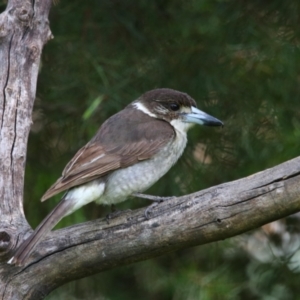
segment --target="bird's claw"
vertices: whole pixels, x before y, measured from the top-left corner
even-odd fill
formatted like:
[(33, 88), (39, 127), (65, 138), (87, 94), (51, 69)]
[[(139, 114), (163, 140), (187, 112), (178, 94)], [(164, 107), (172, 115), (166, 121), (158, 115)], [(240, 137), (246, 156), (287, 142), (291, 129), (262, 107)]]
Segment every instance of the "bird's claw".
[(148, 220), (150, 219), (149, 214), (151, 212), (149, 212), (153, 207), (157, 206), (160, 202), (154, 202), (145, 209), (144, 214), (145, 218)]
[(129, 209), (125, 209), (127, 210), (117, 210), (113, 211), (110, 213), (106, 215), (106, 220), (107, 224), (111, 224), (109, 222), (110, 220), (119, 216), (123, 214), (132, 211)]

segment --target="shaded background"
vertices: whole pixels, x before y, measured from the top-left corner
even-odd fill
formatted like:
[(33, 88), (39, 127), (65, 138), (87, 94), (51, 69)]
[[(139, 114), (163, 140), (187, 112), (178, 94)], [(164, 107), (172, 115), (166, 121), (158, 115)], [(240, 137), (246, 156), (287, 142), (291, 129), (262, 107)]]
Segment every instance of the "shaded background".
[[(80, 147), (90, 139), (104, 120), (121, 109), (144, 92), (153, 88), (168, 87), (186, 92), (196, 99), (199, 108), (226, 122), (224, 129), (196, 127), (190, 131), (188, 147), (177, 165), (147, 192), (159, 195), (183, 195), (214, 185), (243, 177), (278, 164), (299, 155), (300, 138), (300, 47), (300, 2), (296, 0), (285, 1), (199, 0), (189, 1), (171, 0), (163, 1), (63, 0), (52, 8), (50, 17), (51, 28), (55, 37), (44, 49), (28, 151), (25, 186), (25, 210), (29, 222), (34, 228), (56, 204), (59, 196), (41, 204), (39, 199), (49, 186), (59, 177), (64, 166)], [(54, 292), (46, 299), (199, 299), (203, 300), (220, 299), (300, 299), (299, 271), (300, 261), (299, 223), (297, 215), (232, 239), (176, 252), (159, 258), (122, 267), (68, 284)], [(59, 223), (60, 227), (105, 216), (109, 209), (91, 204)], [(131, 199), (118, 208), (134, 208), (147, 205), (144, 199)]]

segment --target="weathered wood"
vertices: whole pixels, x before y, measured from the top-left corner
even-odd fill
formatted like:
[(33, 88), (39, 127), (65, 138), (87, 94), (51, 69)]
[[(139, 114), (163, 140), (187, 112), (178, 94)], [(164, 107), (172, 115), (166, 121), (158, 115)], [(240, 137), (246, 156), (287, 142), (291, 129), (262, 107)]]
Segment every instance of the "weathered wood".
[[(8, 2), (6, 10), (0, 14), (0, 110), (0, 233), (0, 258), (1, 262), (0, 269), (0, 292), (4, 290), (6, 280), (3, 276), (7, 267), (3, 262), (11, 249), (15, 247), (20, 233), (23, 233), (30, 228), (25, 219), (23, 208), (23, 195), (24, 173), (28, 135), (30, 129), (32, 108), (35, 100), (36, 86), (40, 60), (43, 45), (52, 37), (49, 27), (48, 17), (51, 1), (44, 1), (12, 0)], [(16, 299), (7, 295), (1, 294), (1, 299)]]
[[(300, 210), (300, 157), (278, 166), (242, 179), (217, 186), (186, 196), (172, 199), (157, 206), (152, 212), (152, 217), (149, 221), (145, 218), (143, 209), (124, 214), (108, 223), (104, 219), (77, 225), (56, 231), (39, 244), (29, 261), (27, 266), (19, 268), (13, 266), (5, 271), (4, 276), (8, 278), (5, 293), (13, 293), (17, 300), (23, 295), (27, 295), (27, 299), (41, 299), (54, 289), (66, 282), (118, 266), (155, 257), (179, 249), (224, 239), (241, 233), (296, 212)], [(15, 286), (19, 287), (16, 292)]]

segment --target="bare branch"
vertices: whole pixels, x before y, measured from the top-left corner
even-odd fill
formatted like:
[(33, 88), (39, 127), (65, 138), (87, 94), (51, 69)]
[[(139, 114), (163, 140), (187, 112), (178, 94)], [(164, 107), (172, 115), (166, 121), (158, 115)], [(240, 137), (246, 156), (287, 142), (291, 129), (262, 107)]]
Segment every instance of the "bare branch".
[(155, 207), (151, 220), (145, 218), (143, 209), (124, 214), (107, 224), (104, 219), (77, 225), (53, 232), (47, 239), (40, 243), (30, 259), (27, 266), (20, 268), (11, 268), (8, 275), (11, 281), (7, 287), (7, 292), (12, 293), (13, 286), (18, 286), (29, 295), (35, 295), (27, 299), (41, 299), (52, 290), (66, 282), (119, 266), (151, 258), (183, 248), (225, 239), (258, 227), (262, 225), (296, 212), (300, 210), (300, 157), (275, 167), (239, 180), (223, 184), (189, 195), (169, 200)]
[(0, 299), (17, 299), (14, 295), (5, 293), (5, 287), (10, 278), (6, 277), (7, 267), (5, 262), (10, 252), (18, 242), (20, 233), (22, 235), (30, 228), (25, 219), (23, 208), (24, 167), (26, 158), (27, 142), (31, 124), (31, 114), (35, 98), (37, 77), (43, 45), (52, 37), (49, 27), (48, 16), (51, 0), (40, 1), (18, 0), (10, 0), (5, 11), (0, 14), (0, 126), (0, 225)]

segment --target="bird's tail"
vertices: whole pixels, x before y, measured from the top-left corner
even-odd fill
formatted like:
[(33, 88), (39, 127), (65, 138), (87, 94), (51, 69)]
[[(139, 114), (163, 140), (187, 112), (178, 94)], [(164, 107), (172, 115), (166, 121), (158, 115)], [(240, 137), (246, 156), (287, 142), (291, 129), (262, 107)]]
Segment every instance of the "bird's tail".
[(14, 255), (7, 263), (10, 264), (14, 264), (18, 266), (23, 266), (26, 260), (42, 237), (48, 233), (63, 217), (69, 214), (72, 207), (72, 201), (68, 201), (64, 197), (58, 204), (46, 217), (39, 225), (34, 231), (29, 238), (24, 241), (17, 250)]

